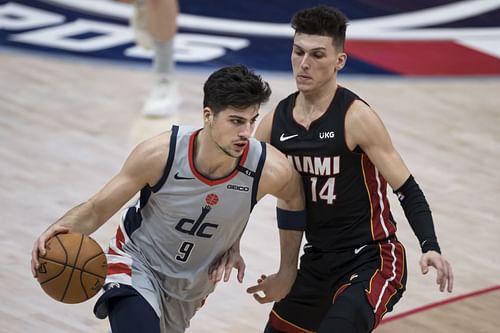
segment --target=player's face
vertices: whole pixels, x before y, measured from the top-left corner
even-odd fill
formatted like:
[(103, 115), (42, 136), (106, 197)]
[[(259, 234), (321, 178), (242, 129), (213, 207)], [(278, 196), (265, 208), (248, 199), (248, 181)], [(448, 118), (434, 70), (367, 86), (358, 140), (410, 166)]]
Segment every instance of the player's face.
[(210, 111), (207, 119), (211, 134), (212, 139), (215, 144), (222, 152), (231, 157), (236, 158), (241, 156), (255, 127), (255, 123), (258, 116), (259, 105), (256, 105), (243, 109), (226, 108), (215, 115)]
[(336, 76), (336, 72), (344, 66), (346, 58), (345, 53), (337, 51), (333, 44), (332, 38), (328, 36), (312, 35), (300, 33), (296, 33), (294, 37), (294, 41), (291, 59), (294, 76), (298, 90), (304, 92), (308, 92), (317, 90), (327, 85), (335, 82)]

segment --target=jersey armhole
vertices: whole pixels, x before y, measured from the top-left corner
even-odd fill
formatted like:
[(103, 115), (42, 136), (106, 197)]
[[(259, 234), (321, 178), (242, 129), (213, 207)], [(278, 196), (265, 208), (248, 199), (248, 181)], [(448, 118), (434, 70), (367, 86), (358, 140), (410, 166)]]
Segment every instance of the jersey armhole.
[(273, 112), (272, 118), (271, 120), (269, 138), (269, 144), (273, 145), (273, 141), (274, 135), (273, 136), (274, 128), (274, 124), (276, 123), (276, 119), (278, 116), (278, 110), (282, 102), (280, 102), (275, 108)]
[[(287, 117), (286, 111), (287, 113), (289, 103), (291, 103), (295, 104), (295, 100), (298, 94), (298, 90), (280, 101), (275, 107), (271, 123), (270, 138), (269, 144), (274, 145), (272, 146), (277, 147), (278, 142), (276, 141), (279, 137), (275, 138), (273, 134), (273, 132), (275, 128), (274, 124), (279, 122), (276, 120), (279, 116), (280, 111), (286, 113), (282, 116)], [(293, 105), (291, 109), (292, 114), (291, 117), (293, 121)]]
[(267, 152), (267, 148), (266, 143), (259, 141), (261, 145), (261, 149), (262, 149), (258, 164), (256, 169), (254, 178), (253, 183), (252, 190), (251, 207), (250, 211), (252, 211), (257, 202), (257, 194), (261, 176), (264, 165), (266, 158)]
[(151, 187), (152, 192), (156, 192), (164, 185), (172, 167), (173, 162), (175, 154), (177, 139), (179, 128), (177, 125), (173, 125), (172, 127), (169, 148), (169, 153), (164, 171), (164, 172), (161, 178), (155, 185)]
[(348, 147), (347, 142), (347, 131), (346, 124), (345, 124), (348, 111), (352, 104), (358, 100), (370, 107), (370, 105), (365, 101), (355, 94), (351, 92), (352, 93), (354, 97), (347, 108), (347, 110), (344, 115), (344, 144), (346, 151), (347, 151), (352, 154), (360, 155), (365, 154), (361, 147), (357, 144), (352, 150)]

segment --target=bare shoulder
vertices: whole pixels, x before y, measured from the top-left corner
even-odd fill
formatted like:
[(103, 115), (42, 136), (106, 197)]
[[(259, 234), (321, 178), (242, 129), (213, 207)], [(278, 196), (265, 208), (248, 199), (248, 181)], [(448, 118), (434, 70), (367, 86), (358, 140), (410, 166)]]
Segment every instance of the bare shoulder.
[(348, 110), (346, 116), (346, 122), (350, 122), (355, 124), (362, 123), (367, 120), (373, 117), (378, 117), (373, 109), (362, 101), (360, 100), (355, 100), (351, 105)]
[(356, 100), (348, 109), (345, 120), (346, 138), (346, 142), (349, 148), (352, 150), (357, 146), (363, 146), (388, 134), (387, 133), (384, 125), (381, 119), (373, 109), (360, 100)]
[(147, 183), (151, 186), (157, 183), (158, 180), (162, 177), (165, 165), (168, 157), (171, 133), (171, 131), (167, 131), (145, 140), (138, 144), (131, 152), (124, 166), (125, 169), (132, 173), (142, 173), (146, 179)]
[(144, 140), (136, 145), (128, 157), (139, 162), (144, 162), (151, 163), (156, 161), (160, 159), (168, 153), (170, 140), (170, 136), (171, 132), (167, 131), (157, 135)]
[(289, 162), (285, 155), (276, 148), (270, 144), (266, 142), (267, 150), (267, 155), (266, 162), (264, 166), (264, 171), (267, 171), (269, 174), (269, 176), (278, 175), (282, 176), (287, 175), (291, 173), (293, 169), (292, 165)]
[(258, 192), (258, 199), (268, 194), (275, 196), (278, 200), (278, 205), (283, 208), (291, 210), (300, 210), (304, 209), (304, 196), (301, 177), (288, 160), (284, 154), (269, 144), (267, 144), (268, 153), (260, 181)]
[(283, 153), (282, 153), (270, 144), (266, 144), (267, 151), (265, 164), (264, 165), (259, 185), (258, 197), (260, 198), (268, 194), (276, 195), (278, 193), (288, 184), (293, 177), (293, 168)]
[(255, 133), (255, 136), (258, 140), (269, 143), (271, 140), (271, 136), (272, 126), (275, 110), (274, 108), (271, 112), (269, 112), (263, 117), (258, 126)]

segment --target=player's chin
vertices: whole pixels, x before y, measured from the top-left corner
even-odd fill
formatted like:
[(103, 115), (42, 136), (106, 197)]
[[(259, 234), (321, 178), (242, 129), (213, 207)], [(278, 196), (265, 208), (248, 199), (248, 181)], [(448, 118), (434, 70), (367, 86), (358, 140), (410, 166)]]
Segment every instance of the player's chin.
[(312, 82), (303, 82), (296, 81), (296, 86), (299, 91), (303, 92), (307, 92), (313, 90), (314, 86), (313, 88)]

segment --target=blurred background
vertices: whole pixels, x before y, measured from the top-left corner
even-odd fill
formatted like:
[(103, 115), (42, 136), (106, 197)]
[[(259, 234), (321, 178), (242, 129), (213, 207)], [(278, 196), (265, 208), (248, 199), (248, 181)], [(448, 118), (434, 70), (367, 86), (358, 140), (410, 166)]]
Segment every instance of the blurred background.
[[(135, 33), (129, 22), (134, 15), (134, 4), (104, 0), (0, 0), (0, 201), (4, 203), (0, 212), (0, 300), (0, 332), (109, 332), (108, 322), (95, 319), (92, 313), (94, 299), (78, 305), (64, 305), (47, 297), (29, 271), (32, 242), (50, 223), (97, 191), (117, 171), (133, 146), (141, 140), (170, 128), (173, 123), (201, 126), (202, 85), (210, 72), (224, 65), (242, 63), (256, 70), (270, 83), (274, 93), (261, 112), (262, 116), (296, 88), (291, 75), (290, 55), (293, 32), (289, 25), (291, 15), (298, 9), (322, 3), (338, 7), (350, 18), (346, 48), (348, 63), (339, 75), (339, 83), (358, 93), (380, 114), (396, 146), (424, 190), (431, 206), (441, 247), (455, 269), (455, 293), (439, 294), (434, 273), (422, 276), (417, 265), (421, 250), (394, 195), (390, 197), (400, 240), (407, 246), (409, 284), (405, 295), (375, 332), (498, 332), (500, 307), (500, 222), (500, 179), (497, 172), (500, 154), (500, 0), (450, 1), (446, 0), (266, 1), (181, 1), (172, 53), (178, 94), (178, 112), (167, 117), (152, 118), (140, 113), (154, 80), (154, 51), (136, 44)], [(244, 292), (262, 273), (272, 273), (277, 269), (279, 254), (273, 198), (265, 198), (254, 210), (242, 242), (242, 253), (248, 266), (243, 286), (233, 276), (228, 284), (220, 284), (194, 318), (188, 332), (262, 332), (271, 306), (258, 304)], [(119, 213), (92, 236), (105, 248), (115, 231)]]

